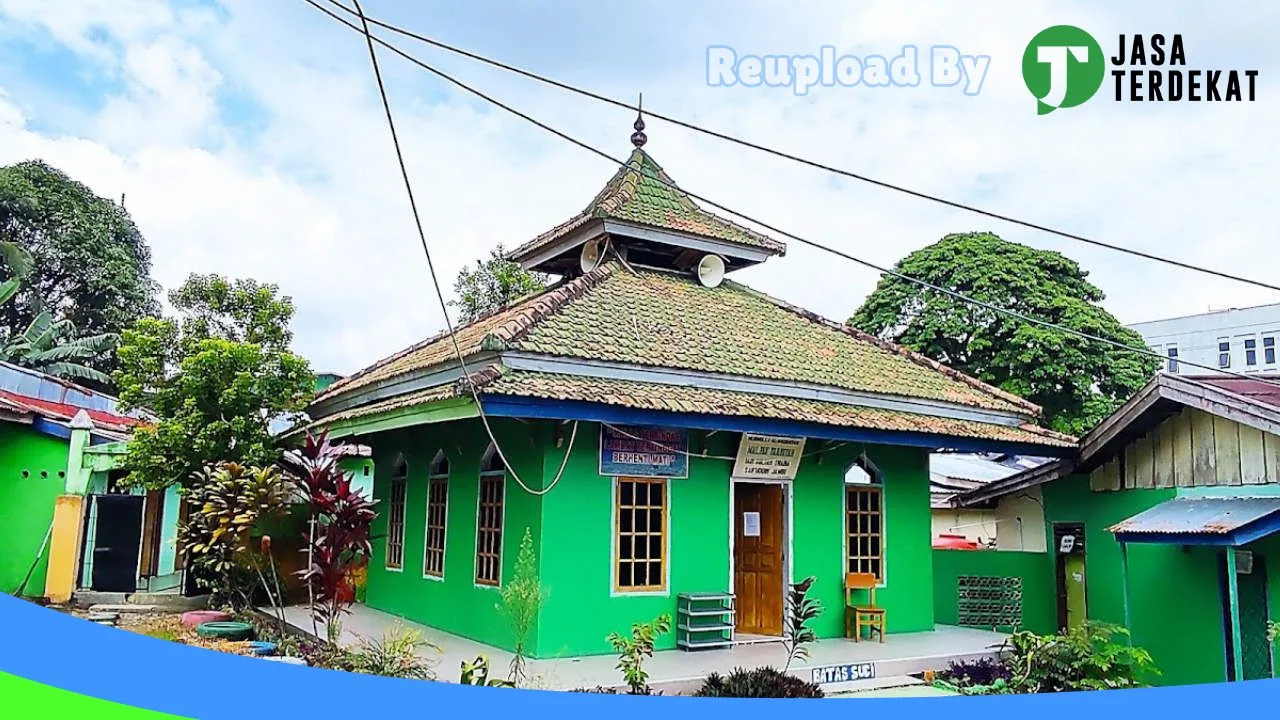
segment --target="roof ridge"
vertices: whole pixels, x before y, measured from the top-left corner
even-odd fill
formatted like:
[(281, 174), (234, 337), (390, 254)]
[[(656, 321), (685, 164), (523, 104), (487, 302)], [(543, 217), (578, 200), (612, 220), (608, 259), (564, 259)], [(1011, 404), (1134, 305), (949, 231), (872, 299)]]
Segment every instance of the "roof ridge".
[[(513, 318), (486, 333), (481, 342), (481, 349), (491, 349), (490, 344), (503, 345), (521, 336), (538, 322), (562, 308), (567, 303), (582, 296), (588, 290), (614, 271), (616, 263), (610, 262), (578, 277), (563, 279), (540, 292), (528, 295), (509, 304), (493, 310), (451, 330), (454, 335), (479, 323), (491, 320), (502, 313), (518, 310), (523, 305), (530, 305), (532, 311), (527, 317), (519, 316)], [(395, 361), (442, 340), (451, 335), (450, 330), (446, 328), (397, 352), (383, 358), (348, 376), (336, 381), (314, 397), (312, 403), (332, 398), (342, 394), (347, 386), (359, 379)]]
[(726, 280), (725, 282), (764, 299), (809, 321), (838, 331), (875, 346), (882, 350), (901, 356), (919, 365), (993, 396), (1029, 412), (1035, 417), (1040, 417), (1042, 413), (1041, 407), (1025, 399), (966, 374), (903, 346), (882, 339), (846, 324), (838, 322), (736, 281)]

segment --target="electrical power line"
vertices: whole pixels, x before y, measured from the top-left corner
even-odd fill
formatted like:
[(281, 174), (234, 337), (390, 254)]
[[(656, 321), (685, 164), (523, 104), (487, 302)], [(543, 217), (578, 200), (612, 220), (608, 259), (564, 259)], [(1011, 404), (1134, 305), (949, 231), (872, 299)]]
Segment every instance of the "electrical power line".
[(398, 138), (393, 115), (378, 63), (372, 35), (358, 0), (353, 0), (363, 28), (353, 28), (362, 32), (366, 39), (375, 79), (390, 132), (401, 175), (423, 251), (426, 257), (430, 276), (463, 377), (462, 381), (470, 391), (483, 426), (498, 457), (517, 484), (527, 493), (538, 496), (548, 494), (562, 477), (573, 449), (579, 425), (578, 421), (574, 421), (568, 445), (556, 476), (542, 490), (535, 490), (525, 483), (504, 454), (500, 444), (490, 425), (456, 335), (436, 272), (402, 151)]
[[(1064, 333), (1133, 353), (1153, 357), (1163, 362), (1170, 361), (1167, 357), (1149, 349), (1130, 346), (1121, 342), (1029, 316), (1020, 312), (1004, 308), (970, 297), (958, 292), (868, 261), (824, 244), (799, 236), (705, 197), (683, 189), (640, 167), (645, 177), (713, 207), (800, 243), (835, 255), (879, 272), (948, 296), (965, 303), (1030, 324)], [(313, 0), (303, 0), (338, 22), (364, 35), (370, 43), (376, 42), (389, 50), (455, 86), (566, 141), (622, 167), (627, 166), (627, 161), (618, 158), (537, 119), (461, 81), (336, 15)], [(1222, 374), (1264, 383), (1280, 387), (1280, 382), (1262, 376), (1245, 374), (1178, 358), (1177, 363)], [(451, 338), (453, 330), (446, 313), (446, 320)], [(437, 282), (437, 292), (443, 303), (443, 296)]]
[[(642, 112), (646, 115), (692, 131), (861, 182), (928, 201), (1041, 232), (1189, 270), (1280, 292), (1280, 285), (1273, 284), (1098, 240), (1031, 221), (949, 199), (773, 148), (649, 109)], [(617, 107), (640, 112), (639, 106), (536, 73), (429, 37), (378, 19), (368, 18), (368, 22), (390, 31), (451, 53), (585, 97)], [(354, 11), (335, 0), (326, 0), (332, 5), (354, 15)]]

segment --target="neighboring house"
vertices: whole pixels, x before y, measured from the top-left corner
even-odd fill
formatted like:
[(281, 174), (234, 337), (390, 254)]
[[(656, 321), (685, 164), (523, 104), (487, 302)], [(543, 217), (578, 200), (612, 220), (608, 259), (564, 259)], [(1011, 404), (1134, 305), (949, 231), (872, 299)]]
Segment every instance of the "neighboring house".
[(125, 592), (166, 589), (178, 586), (181, 572), (175, 546), (179, 504), (176, 489), (155, 492), (127, 491), (117, 487), (117, 461), (133, 428), (143, 420), (120, 412), (114, 398), (26, 368), (0, 362), (0, 591), (47, 597), (64, 603), (76, 588)]
[[(639, 148), (582, 213), (516, 249), (509, 256), (525, 268), (565, 276), (545, 291), (456, 329), (463, 367), (447, 334), (427, 339), (329, 386), (310, 406), (311, 426), (371, 447), (378, 510), (366, 605), (488, 644), (511, 648), (511, 632), (499, 608), (499, 588), (512, 581), (520, 540), (528, 532), (536, 553), (538, 579), (547, 595), (527, 651), (536, 658), (611, 652), (605, 636), (668, 613), (687, 626), (678, 609), (681, 594), (735, 595), (736, 615), (703, 618), (726, 629), (694, 633), (692, 643), (711, 645), (782, 635), (785, 584), (814, 576), (811, 595), (829, 609), (811, 624), (819, 637), (841, 637), (847, 572), (873, 573), (890, 633), (933, 630), (929, 454), (936, 449), (1054, 455), (1072, 447), (1074, 440), (1036, 426), (1037, 406), (934, 362), (720, 276), (783, 254), (784, 244), (700, 209), (689, 197), (651, 178), (666, 176), (649, 154)], [(658, 648), (672, 648), (677, 632), (659, 637)]]
[(1039, 487), (1050, 550), (1037, 568), (1025, 571), (1023, 582), (1037, 582), (1042, 573), (1056, 588), (1054, 607), (1060, 627), (1076, 626), (1087, 619), (1128, 625), (1134, 644), (1150, 650), (1163, 674), (1160, 683), (1175, 684), (1272, 677), (1276, 666), (1267, 632), (1269, 620), (1280, 617), (1280, 428), (1280, 387), (1259, 379), (1161, 374), (1081, 440), (1076, 455), (962, 493), (952, 500), (957, 507), (998, 507), (1017, 495)]
[[(1280, 303), (1247, 308), (1226, 310), (1133, 324), (1128, 326), (1142, 335), (1147, 345), (1165, 358), (1165, 372), (1199, 375), (1213, 372), (1212, 367), (1233, 372), (1259, 373), (1280, 371)], [(1202, 367), (1188, 366), (1186, 362), (1196, 363)]]
[(962, 538), (979, 546), (1003, 550), (1043, 552), (1045, 548), (1042, 517), (1039, 505), (1038, 490), (1032, 488), (1020, 502), (1009, 502), (997, 508), (976, 508), (954, 507), (950, 501), (953, 496), (982, 487), (990, 483), (1049, 462), (1051, 458), (989, 453), (934, 453), (930, 458), (932, 524), (935, 543), (939, 539)]

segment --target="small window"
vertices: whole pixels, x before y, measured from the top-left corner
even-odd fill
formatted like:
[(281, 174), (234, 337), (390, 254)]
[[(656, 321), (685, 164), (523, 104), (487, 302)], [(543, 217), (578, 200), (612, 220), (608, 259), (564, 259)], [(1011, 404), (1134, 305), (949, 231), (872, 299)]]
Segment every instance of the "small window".
[(387, 527), (385, 568), (398, 570), (403, 568), (404, 532), (407, 474), (407, 464), (402, 456), (396, 458), (393, 468), (388, 505), (388, 523)]
[(1230, 343), (1228, 339), (1220, 338), (1218, 344), (1218, 363), (1220, 368), (1229, 368), (1231, 364)]
[(1276, 338), (1273, 336), (1263, 336), (1264, 361), (1266, 364), (1271, 365), (1276, 363)]
[(425, 576), (442, 578), (444, 574), (444, 565), (449, 471), (449, 462), (443, 451), (438, 451), (430, 466), (427, 493), (423, 570)]
[(500, 586), (504, 504), (505, 468), (495, 446), (490, 445), (482, 459), (477, 506), (477, 530), (475, 582), (480, 585)]
[(846, 475), (846, 497), (847, 573), (872, 573), (880, 582), (884, 581), (883, 566), (884, 550), (882, 476), (874, 464), (863, 454), (850, 468)]
[(1178, 373), (1179, 369), (1178, 358), (1179, 355), (1177, 346), (1169, 346), (1166, 351), (1166, 354), (1168, 358), (1167, 369), (1169, 373)]
[(621, 592), (658, 592), (666, 589), (666, 577), (667, 483), (664, 479), (618, 478), (616, 485), (615, 590)]
[(1245, 356), (1246, 366), (1257, 366), (1257, 354), (1256, 350), (1257, 344), (1256, 338), (1251, 337), (1244, 339)]

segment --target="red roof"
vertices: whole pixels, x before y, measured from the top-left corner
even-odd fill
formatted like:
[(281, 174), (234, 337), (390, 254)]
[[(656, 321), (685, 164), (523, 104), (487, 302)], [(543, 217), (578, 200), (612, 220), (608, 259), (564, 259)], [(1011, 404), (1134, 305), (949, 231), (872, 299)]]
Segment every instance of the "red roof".
[(1280, 408), (1280, 376), (1272, 375), (1257, 379), (1214, 375), (1216, 376), (1191, 376), (1187, 378), (1196, 382), (1212, 386), (1225, 391), (1248, 398), (1256, 402)]
[(97, 429), (122, 432), (144, 423), (139, 419), (100, 410), (88, 409), (65, 403), (55, 402), (0, 389), (0, 401), (6, 406), (21, 411), (33, 413), (50, 419), (68, 422), (74, 418), (76, 414), (82, 410), (88, 414)]

